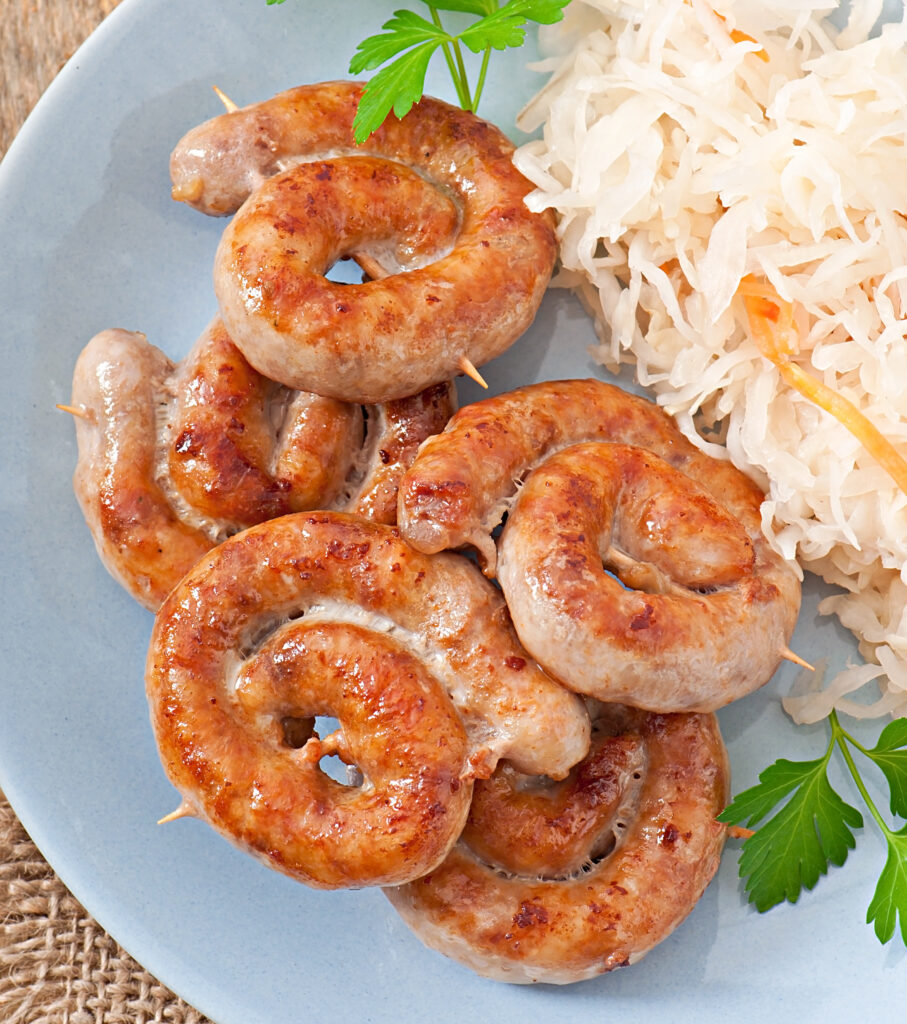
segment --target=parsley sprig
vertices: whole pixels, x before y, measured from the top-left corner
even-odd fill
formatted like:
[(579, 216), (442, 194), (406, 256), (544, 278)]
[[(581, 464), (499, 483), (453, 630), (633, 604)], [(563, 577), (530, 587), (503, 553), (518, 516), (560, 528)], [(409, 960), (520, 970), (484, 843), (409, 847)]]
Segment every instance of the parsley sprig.
[[(391, 111), (399, 118), (404, 116), (423, 95), (425, 77), (429, 63), (438, 50), (442, 52), (455, 87), (459, 104), (466, 110), (476, 112), (483, 90), (492, 51), (520, 47), (524, 43), (527, 22), (550, 24), (561, 20), (568, 0), (510, 0), (502, 5), (498, 0), (420, 0), (427, 9), (428, 18), (410, 10), (397, 10), (382, 26), (382, 32), (368, 37), (358, 45), (349, 67), (350, 73), (357, 74), (385, 66), (368, 81), (354, 121), (354, 138), (360, 145), (382, 124)], [(476, 20), (458, 31), (452, 31), (442, 23), (441, 11), (473, 16)], [(482, 57), (474, 87), (470, 85), (463, 48)], [(280, 4), (286, 0), (267, 0), (267, 5)]]
[(863, 815), (840, 796), (828, 780), (827, 767), (836, 749), (840, 752), (865, 805), (887, 841), (887, 858), (865, 917), (881, 943), (890, 941), (900, 921), (900, 935), (907, 946), (907, 824), (897, 830), (889, 826), (872, 800), (854, 758), (855, 751), (875, 764), (889, 784), (891, 814), (907, 819), (907, 718), (895, 719), (884, 728), (875, 746), (867, 749), (842, 727), (834, 710), (828, 718), (831, 734), (824, 756), (808, 761), (777, 760), (759, 775), (759, 783), (739, 794), (718, 818), (726, 824), (752, 826), (762, 821), (782, 800), (787, 802), (744, 841), (738, 869), (749, 899), (761, 913), (783, 901), (796, 902), (802, 890), (811, 890), (831, 865), (842, 866), (856, 841), (853, 830), (863, 828)]

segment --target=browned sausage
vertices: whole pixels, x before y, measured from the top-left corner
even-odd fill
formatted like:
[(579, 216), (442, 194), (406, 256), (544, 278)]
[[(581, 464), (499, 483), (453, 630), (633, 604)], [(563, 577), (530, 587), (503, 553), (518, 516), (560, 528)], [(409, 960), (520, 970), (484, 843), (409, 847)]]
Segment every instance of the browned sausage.
[(563, 784), (522, 778), (503, 765), (488, 783), (477, 782), (467, 830), (444, 863), (425, 877), (384, 891), (405, 921), (426, 944), (487, 977), (513, 983), (544, 982), (562, 984), (583, 980), (634, 963), (675, 929), (691, 911), (718, 868), (726, 830), (714, 819), (726, 803), (729, 779), (726, 754), (714, 715), (659, 715), (602, 705), (590, 755)]
[(415, 396), (368, 409), (366, 431), (361, 407), (306, 393), (293, 393), (256, 373), (234, 346), (219, 318), (215, 318), (186, 358), (176, 366), (142, 334), (110, 329), (93, 338), (79, 357), (74, 373), (72, 406), (83, 414), (76, 418), (79, 457), (74, 478), (75, 491), (101, 557), (111, 574), (144, 605), (155, 610), (179, 579), (210, 548), (241, 528), (293, 511), (316, 507), (342, 507), (385, 523), (395, 521), (397, 482), (423, 439), (441, 429), (456, 405), (453, 384), (440, 384)]
[[(430, 869), (442, 846), (451, 844), (463, 826), (456, 783), (489, 774), (502, 756), (531, 771), (562, 777), (587, 752), (590, 724), (582, 702), (544, 674), (526, 655), (512, 631), (501, 596), (472, 563), (458, 555), (425, 556), (406, 545), (395, 529), (342, 513), (312, 512), (281, 517), (239, 533), (206, 555), (172, 591), (157, 615), (147, 662), (146, 683), (153, 725), (164, 768), (192, 812), (276, 868), (318, 886), (385, 884), (395, 870), (412, 876)], [(341, 730), (327, 748), (360, 767), (367, 783), (361, 792), (340, 793), (314, 770), (323, 748), (312, 739), (298, 752), (282, 740), (281, 722), (327, 714), (341, 718)], [(420, 694), (438, 686), (446, 690), (465, 728), (466, 740), (451, 738), (449, 721), (435, 725)], [(434, 748), (435, 752), (423, 771), (417, 765)], [(374, 871), (364, 868), (374, 845)], [(370, 790), (385, 786), (375, 805)], [(362, 637), (368, 642), (359, 655), (355, 646)], [(358, 723), (350, 734), (346, 714)]]
[[(360, 83), (334, 82), (300, 87), (235, 112), (223, 114), (186, 134), (170, 159), (175, 196), (209, 213), (230, 213), (251, 197), (225, 234), (217, 256), (215, 286), (228, 328), (251, 362), (264, 373), (292, 386), (357, 401), (374, 402), (409, 394), (457, 374), (464, 356), (478, 366), (507, 349), (531, 324), (555, 264), (556, 240), (550, 215), (531, 213), (523, 202), (532, 185), (512, 166), (513, 145), (499, 130), (474, 115), (426, 97), (401, 120), (392, 117), (361, 147), (353, 146), (352, 123), (363, 88)], [(450, 250), (415, 259), (392, 259), (398, 273), (359, 285), (334, 285), (321, 277), (338, 255), (377, 247), (378, 262), (390, 239), (422, 230), (426, 215), (415, 208), (413, 176), (427, 180), (456, 201), (460, 211), (460, 229)], [(378, 174), (374, 157), (391, 162)]]

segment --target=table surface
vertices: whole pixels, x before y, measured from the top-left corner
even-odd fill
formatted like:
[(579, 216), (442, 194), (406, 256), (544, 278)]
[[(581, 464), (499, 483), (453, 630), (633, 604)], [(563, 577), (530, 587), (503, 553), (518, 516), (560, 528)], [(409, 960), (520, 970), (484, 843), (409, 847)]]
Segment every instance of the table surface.
[[(163, 986), (129, 956), (76, 901), (36, 849), (0, 791), (0, 1019), (7, 1024), (142, 1024), (205, 1024), (205, 1018)], [(81, 43), (122, 0), (6, 0), (0, 20), (0, 157), (5, 154), (33, 105)]]

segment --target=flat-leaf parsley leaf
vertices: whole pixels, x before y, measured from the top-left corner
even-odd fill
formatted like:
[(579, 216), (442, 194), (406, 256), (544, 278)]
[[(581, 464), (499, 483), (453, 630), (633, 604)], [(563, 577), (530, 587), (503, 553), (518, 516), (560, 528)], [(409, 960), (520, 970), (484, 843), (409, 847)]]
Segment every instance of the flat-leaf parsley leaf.
[(901, 718), (890, 722), (882, 732), (876, 745), (871, 749), (861, 751), (875, 762), (885, 775), (890, 789), (890, 810), (895, 814), (907, 819), (907, 749), (901, 749), (907, 747), (907, 719)]
[(791, 800), (744, 844), (739, 873), (747, 878), (745, 888), (757, 909), (762, 912), (785, 900), (795, 902), (802, 889), (811, 889), (828, 869), (829, 862), (840, 866), (856, 843), (851, 829), (861, 827), (863, 823), (860, 813), (842, 800), (829, 783), (826, 772), (831, 746), (824, 757), (814, 761), (798, 762), (780, 760), (761, 772), (759, 785), (740, 794), (719, 818), (723, 821), (751, 825), (761, 820), (779, 801), (792, 793)]
[[(402, 118), (423, 95), (425, 76), (432, 57), (440, 49), (446, 61), (461, 107), (476, 112), (482, 94), (491, 52), (524, 45), (527, 22), (551, 24), (562, 19), (568, 0), (510, 0), (502, 4), (497, 0), (420, 0), (427, 9), (428, 18), (409, 10), (397, 10), (382, 26), (382, 32), (369, 36), (358, 45), (350, 64), (349, 72), (356, 74), (381, 68), (367, 83), (354, 122), (354, 138), (360, 144), (382, 124), (391, 111)], [(451, 31), (441, 22), (441, 11), (478, 18), (460, 31)], [(463, 47), (482, 57), (475, 86), (470, 85), (463, 53)], [(268, 5), (281, 4), (286, 0), (266, 0)]]
[(882, 943), (891, 940), (900, 918), (900, 933), (907, 946), (907, 825), (896, 831), (888, 826), (873, 802), (854, 760), (852, 750), (858, 751), (877, 765), (889, 783), (891, 812), (902, 817), (907, 816), (907, 720), (899, 719), (885, 727), (874, 747), (865, 748), (841, 726), (834, 711), (829, 717), (831, 736), (823, 757), (798, 763), (781, 758), (759, 774), (759, 783), (739, 794), (718, 818), (726, 824), (751, 826), (763, 821), (784, 800), (783, 806), (744, 841), (738, 869), (749, 899), (761, 913), (783, 901), (796, 902), (802, 890), (811, 890), (830, 865), (842, 866), (856, 841), (853, 830), (863, 827), (862, 813), (842, 799), (828, 780), (827, 768), (835, 749), (841, 753), (865, 804), (887, 841), (887, 859), (865, 917)]

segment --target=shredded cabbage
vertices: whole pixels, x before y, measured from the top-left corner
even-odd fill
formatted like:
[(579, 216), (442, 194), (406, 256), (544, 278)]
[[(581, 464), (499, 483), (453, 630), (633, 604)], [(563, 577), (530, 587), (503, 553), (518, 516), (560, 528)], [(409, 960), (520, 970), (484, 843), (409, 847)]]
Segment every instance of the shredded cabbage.
[[(599, 361), (614, 371), (628, 362), (695, 444), (733, 461), (766, 488), (762, 526), (778, 551), (842, 589), (819, 606), (855, 633), (865, 664), (849, 666), (817, 691), (791, 695), (784, 704), (797, 721), (815, 721), (834, 707), (860, 717), (907, 713), (907, 495), (873, 454), (886, 445), (902, 460), (907, 454), (907, 17), (899, 2), (900, 20), (879, 25), (882, 2), (855, 2), (842, 28), (837, 3), (814, 0), (572, 0), (563, 22), (541, 30), (547, 83), (521, 114), (519, 126), (542, 136), (518, 149), (515, 163), (537, 187), (528, 200), (532, 209), (558, 213), (562, 269), (556, 283), (574, 288), (597, 320)], [(749, 329), (741, 283), (744, 279), (759, 280), (793, 312), (798, 346), (779, 359), (767, 358)], [(829, 409), (850, 409), (884, 441), (869, 446)], [(832, 400), (823, 408), (790, 383), (794, 376)], [(878, 687), (877, 700), (863, 688)]]

